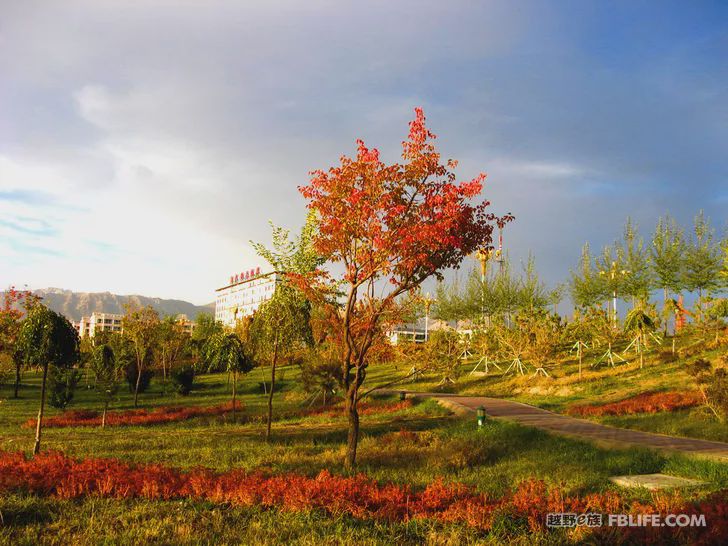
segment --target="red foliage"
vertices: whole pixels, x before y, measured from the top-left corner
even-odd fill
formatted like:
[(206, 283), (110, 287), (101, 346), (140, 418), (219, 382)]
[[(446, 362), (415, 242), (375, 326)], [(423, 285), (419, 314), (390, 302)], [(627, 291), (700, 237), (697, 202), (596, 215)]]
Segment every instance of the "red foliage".
[(357, 140), (357, 154), (355, 158), (342, 156), (340, 166), (312, 172), (310, 184), (299, 188), (302, 194), (309, 202), (309, 208), (320, 214), (319, 229), (315, 242), (320, 253), (334, 261), (343, 261), (347, 267), (345, 280), (356, 285), (378, 275), (389, 277), (399, 286), (402, 278), (407, 282), (420, 280), (444, 268), (457, 266), (464, 257), (491, 241), (493, 215), (486, 213), (487, 201), (479, 205), (472, 205), (467, 202), (481, 193), (486, 175), (481, 173), (470, 181), (457, 184), (452, 170), (457, 164), (454, 160), (442, 165), (440, 156), (432, 142), (436, 137), (427, 129), (423, 111), (417, 107), (402, 154), (403, 164), (386, 165), (380, 161), (378, 150), (366, 147), (363, 141)]
[(13, 285), (3, 292), (3, 299), (0, 308), (0, 351), (5, 351), (14, 346), (20, 327), (20, 322), (23, 316), (23, 312), (20, 308), (21, 305), (31, 305), (40, 299), (28, 291), (19, 291)]
[(314, 478), (297, 474), (266, 475), (259, 472), (249, 473), (239, 470), (219, 474), (200, 467), (186, 472), (156, 464), (135, 465), (112, 459), (94, 459), (76, 460), (57, 452), (45, 452), (29, 460), (20, 452), (0, 452), (0, 492), (20, 491), (63, 498), (77, 498), (88, 496), (159, 499), (188, 498), (246, 506), (260, 506), (292, 511), (321, 510), (334, 515), (347, 514), (358, 518), (397, 521), (426, 518), (466, 524), (484, 530), (490, 529), (495, 515), (527, 521), (531, 531), (545, 531), (546, 514), (550, 512), (652, 514), (705, 514), (707, 527), (677, 528), (605, 528), (594, 530), (596, 534), (618, 533), (630, 543), (662, 543), (675, 540), (676, 534), (694, 544), (718, 544), (728, 533), (728, 490), (723, 490), (700, 502), (688, 502), (676, 494), (665, 496), (654, 494), (651, 504), (633, 503), (629, 505), (614, 492), (592, 494), (581, 497), (568, 497), (558, 488), (548, 488), (542, 481), (530, 480), (522, 483), (514, 493), (498, 499), (492, 499), (466, 485), (437, 480), (418, 493), (406, 485), (379, 484), (363, 475), (349, 477), (335, 476), (324, 470)]
[[(106, 418), (106, 426), (123, 426), (150, 425), (182, 421), (202, 416), (213, 416), (225, 414), (232, 410), (232, 402), (216, 406), (198, 407), (179, 407), (169, 406), (161, 407), (150, 410), (142, 409), (114, 412), (108, 412)], [(89, 410), (69, 410), (60, 415), (44, 419), (43, 426), (59, 428), (77, 426), (100, 426), (102, 418), (101, 412)], [(32, 428), (36, 426), (36, 419), (30, 419), (23, 426), (27, 428)], [(238, 402), (235, 410), (241, 410), (243, 406)]]
[(668, 412), (696, 406), (702, 403), (702, 398), (699, 392), (694, 391), (686, 392), (670, 392), (644, 393), (618, 402), (601, 405), (579, 405), (570, 407), (567, 411), (568, 415), (583, 416), (621, 415), (641, 413), (649, 413)]

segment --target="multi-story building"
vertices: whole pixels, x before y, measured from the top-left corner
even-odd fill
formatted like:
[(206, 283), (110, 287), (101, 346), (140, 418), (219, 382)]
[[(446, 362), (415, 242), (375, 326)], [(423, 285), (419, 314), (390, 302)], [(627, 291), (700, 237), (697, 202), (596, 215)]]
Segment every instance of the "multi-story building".
[[(93, 312), (90, 317), (82, 317), (80, 321), (74, 323), (80, 337), (93, 337), (98, 332), (102, 331), (123, 332), (122, 322), (123, 314), (117, 314), (98, 312)], [(193, 321), (189, 320), (186, 314), (177, 314), (175, 319), (185, 333), (191, 334), (196, 325)]]
[(216, 290), (215, 319), (228, 326), (234, 327), (236, 322), (244, 317), (252, 315), (259, 306), (273, 296), (276, 284), (279, 279), (275, 272), (261, 273), (261, 269), (258, 267), (241, 273), (230, 276), (228, 284)]
[(122, 329), (122, 319), (123, 315), (117, 314), (98, 312), (93, 312), (90, 317), (82, 317), (80, 321), (74, 325), (76, 325), (80, 337), (94, 337), (97, 332), (104, 331), (120, 332)]
[(179, 314), (175, 317), (177, 323), (181, 326), (183, 331), (188, 334), (191, 334), (194, 329), (196, 325), (195, 322), (188, 319), (187, 315), (183, 314)]

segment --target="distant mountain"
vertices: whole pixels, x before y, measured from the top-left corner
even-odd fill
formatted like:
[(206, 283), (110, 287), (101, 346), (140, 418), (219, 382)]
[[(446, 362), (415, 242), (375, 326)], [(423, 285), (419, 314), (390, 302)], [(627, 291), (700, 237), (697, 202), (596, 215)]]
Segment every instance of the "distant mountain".
[(42, 302), (51, 309), (64, 315), (72, 320), (77, 321), (83, 316), (88, 316), (93, 312), (124, 313), (124, 306), (128, 304), (141, 307), (150, 305), (159, 312), (161, 316), (183, 314), (193, 320), (201, 313), (207, 313), (214, 314), (214, 303), (198, 306), (188, 302), (180, 300), (155, 298), (137, 295), (118, 295), (107, 292), (97, 293), (76, 292), (57, 288), (47, 288), (32, 291), (42, 298)]

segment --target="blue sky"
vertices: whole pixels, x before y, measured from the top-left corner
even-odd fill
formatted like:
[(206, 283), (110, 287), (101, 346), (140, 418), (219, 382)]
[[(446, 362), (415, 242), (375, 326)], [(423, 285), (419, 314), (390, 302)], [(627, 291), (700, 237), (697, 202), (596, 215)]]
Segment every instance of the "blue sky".
[(445, 156), (459, 159), (462, 180), (487, 171), (486, 194), (496, 212), (512, 211), (517, 217), (504, 236), (511, 256), (517, 260), (533, 251), (539, 271), (550, 284), (566, 278), (586, 240), (596, 249), (618, 237), (629, 214), (648, 237), (659, 215), (669, 212), (686, 224), (702, 207), (720, 231), (725, 229), (728, 209), (728, 6), (726, 2), (463, 2), (291, 2), (103, 1), (2, 3), (0, 40), (0, 285), (58, 286), (81, 291), (110, 291), (208, 302), (230, 274), (260, 264), (247, 241), (269, 241), (268, 220), (296, 229), (305, 216), (304, 203), (296, 189), (312, 169), (330, 166), (361, 137), (395, 161), (414, 106), (422, 106)]

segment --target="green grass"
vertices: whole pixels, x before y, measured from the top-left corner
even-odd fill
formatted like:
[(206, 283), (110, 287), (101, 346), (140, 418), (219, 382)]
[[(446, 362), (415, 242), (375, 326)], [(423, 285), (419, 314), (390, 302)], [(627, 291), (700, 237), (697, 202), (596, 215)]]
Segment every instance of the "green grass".
[[(411, 390), (448, 392), (506, 398), (526, 403), (563, 414), (571, 405), (588, 404), (598, 405), (622, 400), (647, 392), (695, 390), (695, 381), (685, 370), (686, 366), (699, 357), (708, 359), (719, 365), (726, 352), (726, 347), (704, 351), (669, 363), (659, 363), (658, 351), (670, 351), (671, 341), (667, 340), (662, 347), (653, 345), (645, 355), (645, 365), (640, 369), (638, 356), (632, 352), (624, 354), (625, 343), (614, 346), (616, 353), (625, 355), (628, 362), (619, 364), (613, 368), (605, 365), (591, 366), (604, 352), (604, 348), (587, 351), (583, 358), (582, 379), (578, 375), (578, 360), (571, 354), (547, 368), (551, 377), (534, 376), (531, 367), (525, 376), (511, 374), (505, 375), (492, 367), (488, 376), (470, 375), (478, 359), (469, 359), (460, 365), (458, 379), (455, 385), (437, 386), (442, 376), (427, 374), (416, 381), (403, 383), (403, 387)], [(623, 417), (599, 417), (592, 420), (621, 427), (672, 435), (728, 442), (728, 426), (700, 407), (690, 411), (655, 414), (640, 414)], [(676, 349), (697, 345), (695, 339), (689, 335), (677, 339)], [(400, 371), (390, 364), (386, 370), (380, 370), (381, 375), (391, 375)], [(509, 364), (500, 362), (504, 370)]]
[[(491, 421), (480, 431), (472, 418), (457, 418), (429, 399), (402, 411), (363, 416), (357, 470), (381, 482), (406, 483), (420, 489), (438, 478), (465, 483), (494, 496), (502, 496), (525, 479), (536, 478), (563, 489), (566, 494), (579, 495), (617, 488), (607, 478), (613, 475), (660, 472), (706, 480), (708, 485), (695, 491), (698, 496), (728, 486), (728, 465), (681, 456), (671, 456), (641, 449), (604, 449), (591, 444), (502, 421)], [(461, 525), (422, 521), (392, 524), (312, 512), (299, 513), (227, 506), (187, 500), (163, 502), (90, 498), (71, 501), (14, 493), (0, 497), (0, 542), (14, 544), (122, 543), (229, 544), (246, 543), (357, 544), (484, 543), (560, 544), (564, 537), (557, 533), (535, 537), (520, 529), (499, 528), (487, 536)], [(343, 464), (346, 423), (344, 415), (294, 416), (309, 405), (308, 396), (299, 390), (297, 367), (282, 369), (282, 389), (275, 394), (275, 411), (282, 416), (273, 423), (273, 442), (265, 442), (263, 421), (266, 399), (261, 386), (262, 370), (255, 370), (239, 383), (239, 399), (246, 405), (237, 423), (221, 417), (203, 417), (177, 423), (143, 427), (75, 428), (45, 429), (42, 449), (56, 449), (77, 457), (111, 457), (137, 463), (158, 463), (183, 468), (202, 466), (220, 471), (243, 469), (279, 473), (294, 472), (312, 476), (325, 469), (337, 474), (348, 474)], [(27, 373), (18, 400), (12, 399), (9, 386), (0, 387), (0, 450), (31, 450), (34, 430), (20, 426), (37, 413), (39, 390), (38, 374)], [(640, 388), (640, 377), (658, 377), (652, 367), (596, 376), (567, 395), (516, 393), (516, 398), (561, 410), (588, 395), (605, 401)], [(190, 396), (164, 395), (157, 380), (141, 398), (141, 407), (150, 408), (166, 405), (214, 405), (230, 401), (230, 388), (224, 373), (199, 376)], [(474, 379), (465, 377), (454, 387), (468, 393), (505, 395), (511, 387), (549, 386), (548, 380), (492, 377)], [(81, 385), (70, 409), (99, 409), (96, 393)], [(372, 367), (371, 384), (381, 383), (403, 371), (392, 364)], [(131, 392), (124, 390), (112, 406), (112, 410), (133, 408)], [(432, 388), (438, 379), (430, 377), (409, 385), (422, 389)], [(629, 498), (649, 500), (646, 491), (622, 492)], [(558, 388), (569, 385), (567, 369)], [(679, 363), (663, 368), (677, 374)], [(414, 433), (414, 438), (398, 434), (402, 429)], [(685, 420), (694, 419), (691, 412), (685, 412)], [(59, 413), (51, 407), (48, 416)]]

